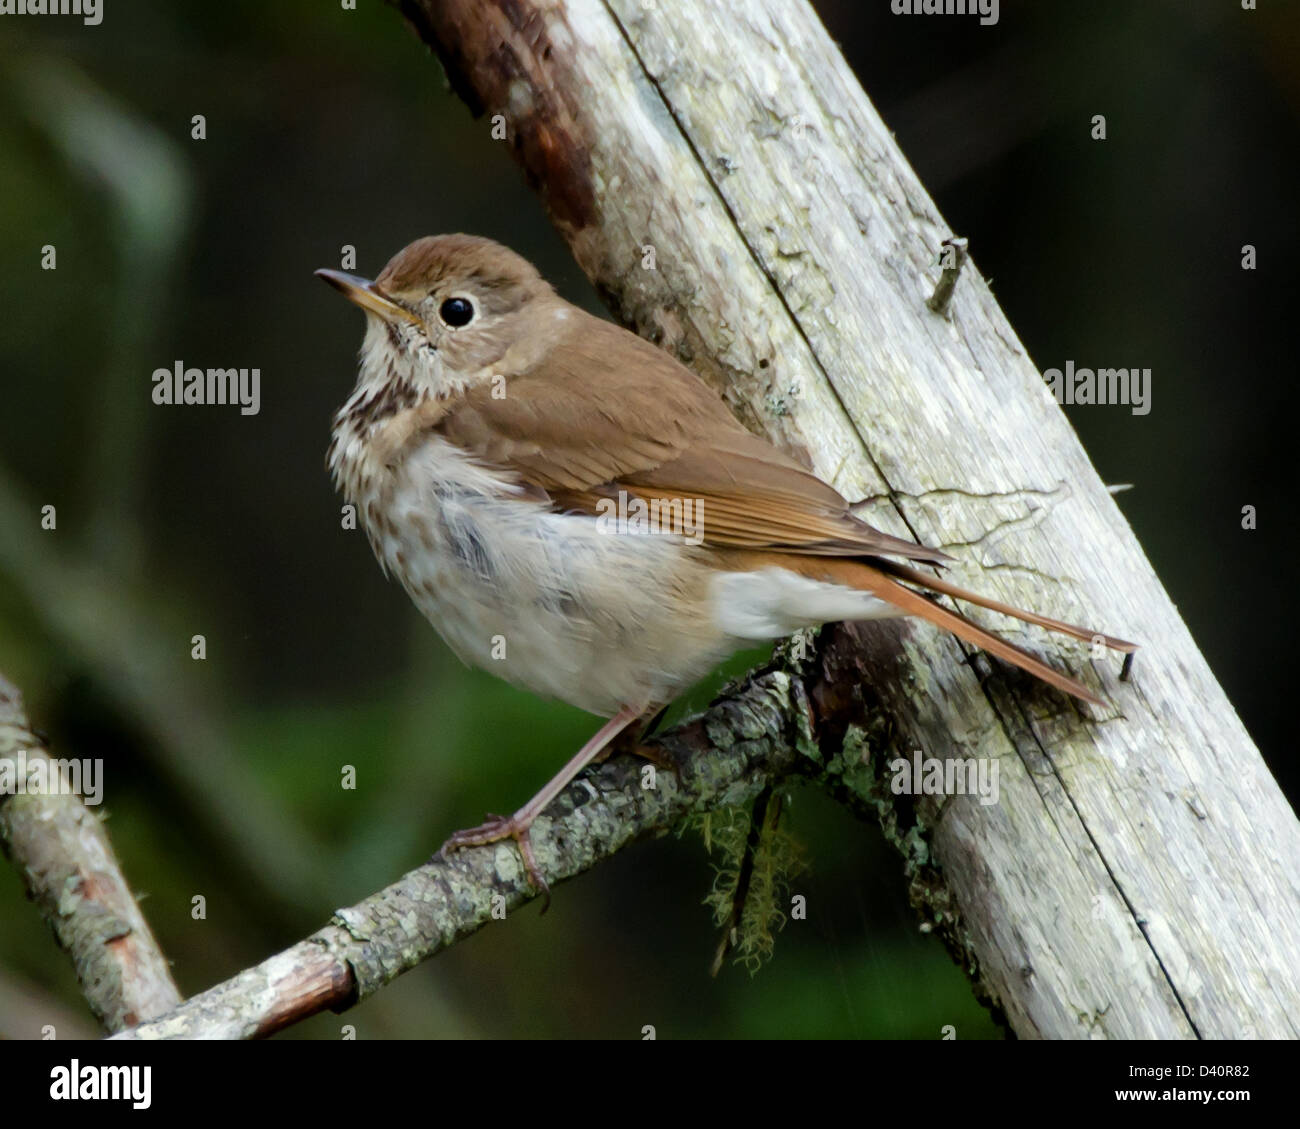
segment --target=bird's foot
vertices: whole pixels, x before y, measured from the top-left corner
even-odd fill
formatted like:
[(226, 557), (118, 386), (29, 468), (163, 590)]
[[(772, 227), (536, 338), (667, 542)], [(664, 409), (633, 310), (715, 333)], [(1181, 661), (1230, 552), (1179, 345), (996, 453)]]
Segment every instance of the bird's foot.
[(438, 855), (445, 859), (449, 853), (466, 847), (487, 845), (512, 837), (517, 844), (527, 874), (532, 884), (544, 898), (543, 913), (550, 907), (550, 890), (536, 862), (529, 834), (533, 819), (520, 819), (518, 814), (508, 817), (490, 814), (484, 823), (474, 828), (459, 831), (450, 836), (439, 850)]

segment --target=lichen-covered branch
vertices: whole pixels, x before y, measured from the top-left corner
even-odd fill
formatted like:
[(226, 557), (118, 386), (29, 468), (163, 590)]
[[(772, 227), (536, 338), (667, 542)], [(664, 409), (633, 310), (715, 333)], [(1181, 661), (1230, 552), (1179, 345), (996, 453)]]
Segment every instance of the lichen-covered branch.
[(89, 1006), (107, 1031), (117, 1032), (167, 1012), (181, 1000), (165, 960), (122, 874), (102, 824), (76, 793), (27, 790), (28, 786), (46, 788), (59, 769), (30, 728), (18, 690), (0, 674), (0, 773), (13, 788), (0, 788), (0, 846), (22, 876), (28, 892), (50, 924), (61, 947), (70, 955)]
[[(336, 912), (331, 922), (310, 938), (188, 1001), (167, 1016), (124, 1033), (127, 1038), (252, 1038), (265, 1036), (318, 1011), (348, 1007), (419, 963), (535, 898), (513, 843), (507, 842), (435, 858), (364, 901)], [(798, 675), (772, 668), (750, 680), (703, 715), (659, 737), (654, 743), (676, 768), (667, 772), (625, 755), (583, 775), (550, 806), (533, 827), (532, 838), (539, 866), (552, 885), (589, 869), (636, 838), (665, 833), (690, 812), (745, 803), (769, 782), (797, 772), (802, 761), (810, 771), (818, 757), (811, 737), (804, 687)]]

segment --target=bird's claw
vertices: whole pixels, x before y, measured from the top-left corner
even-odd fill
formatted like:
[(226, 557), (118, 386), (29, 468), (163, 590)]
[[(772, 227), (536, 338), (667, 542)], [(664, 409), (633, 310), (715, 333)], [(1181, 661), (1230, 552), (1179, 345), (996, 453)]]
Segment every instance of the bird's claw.
[(449, 852), (472, 846), (484, 846), (510, 837), (515, 840), (530, 881), (544, 899), (542, 914), (550, 907), (550, 890), (537, 865), (530, 838), (531, 822), (524, 824), (514, 816), (506, 817), (490, 814), (487, 820), (477, 827), (454, 832), (439, 849), (438, 856), (446, 860)]

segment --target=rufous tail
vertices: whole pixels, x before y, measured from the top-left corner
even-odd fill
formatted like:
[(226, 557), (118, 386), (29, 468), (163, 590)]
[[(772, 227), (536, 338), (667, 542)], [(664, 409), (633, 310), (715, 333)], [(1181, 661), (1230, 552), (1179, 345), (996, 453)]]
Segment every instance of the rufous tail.
[(1080, 699), (1103, 706), (1108, 704), (1076, 679), (1052, 668), (1037, 657), (899, 582), (900, 579), (938, 593), (962, 600), (1088, 642), (1100, 642), (1109, 648), (1129, 654), (1138, 648), (1135, 644), (990, 599), (913, 568), (880, 558), (871, 558), (870, 562), (786, 555), (780, 564), (806, 575), (868, 591), (907, 614), (914, 615), (947, 630), (966, 641), (1030, 673), (1045, 682)]

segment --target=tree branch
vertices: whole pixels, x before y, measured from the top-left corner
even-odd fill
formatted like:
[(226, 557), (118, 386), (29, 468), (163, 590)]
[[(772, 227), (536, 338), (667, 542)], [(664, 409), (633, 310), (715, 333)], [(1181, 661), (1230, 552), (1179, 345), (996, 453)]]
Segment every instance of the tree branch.
[[(509, 841), (435, 858), (359, 904), (336, 912), (329, 925), (290, 949), (193, 998), (168, 1015), (124, 1033), (119, 1038), (260, 1038), (329, 1007), (339, 1011), (365, 998), (407, 970), (536, 897), (523, 870), (516, 846)], [(630, 756), (618, 757), (577, 779), (533, 825), (532, 839), (538, 863), (552, 885), (586, 871), (636, 839), (665, 833), (689, 813), (745, 803), (767, 785), (801, 768), (812, 772), (820, 760), (810, 727), (812, 719), (806, 688), (798, 673), (774, 667), (754, 676), (704, 714), (652, 741), (671, 761), (677, 772), (659, 771)]]
[[(0, 846), (22, 875), (27, 891), (53, 929), (59, 944), (72, 958), (79, 982), (91, 1009), (108, 1032), (117, 1032), (167, 1012), (181, 1000), (165, 960), (123, 876), (101, 822), (76, 795), (69, 792), (9, 794), (0, 789)], [(15, 780), (53, 780), (59, 768), (29, 727), (19, 691), (0, 674), (0, 771)]]

